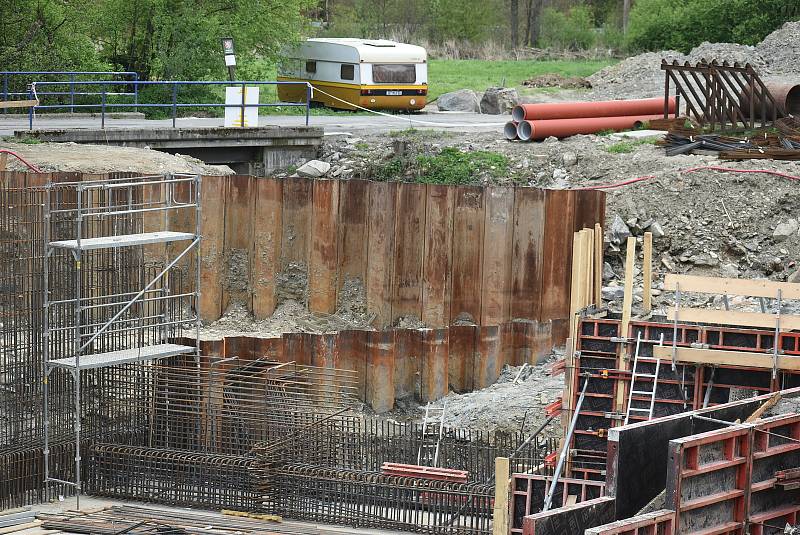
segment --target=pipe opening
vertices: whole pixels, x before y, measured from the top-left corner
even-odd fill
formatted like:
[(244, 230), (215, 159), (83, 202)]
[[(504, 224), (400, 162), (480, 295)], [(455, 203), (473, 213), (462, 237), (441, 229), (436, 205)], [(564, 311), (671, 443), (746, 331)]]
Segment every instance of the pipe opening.
[(525, 118), (525, 110), (523, 106), (518, 105), (513, 108), (511, 113), (513, 121), (518, 123), (522, 122)]
[(533, 125), (528, 121), (521, 121), (517, 126), (517, 133), (520, 140), (525, 141), (531, 141), (533, 134)]
[(796, 85), (791, 88), (787, 94), (785, 101), (785, 108), (787, 113), (796, 116), (800, 115), (800, 85)]
[(514, 140), (518, 139), (517, 126), (516, 122), (511, 121), (504, 124), (504, 135), (505, 139), (510, 140)]

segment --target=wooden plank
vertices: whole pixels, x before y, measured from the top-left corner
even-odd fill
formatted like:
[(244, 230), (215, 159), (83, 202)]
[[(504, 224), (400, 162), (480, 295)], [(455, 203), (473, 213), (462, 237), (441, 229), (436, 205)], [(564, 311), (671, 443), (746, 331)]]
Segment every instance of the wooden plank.
[(543, 248), (545, 220), (545, 194), (543, 190), (528, 188), (516, 188), (514, 200), (514, 225), (512, 251), (512, 287), (511, 318), (516, 319), (535, 319), (539, 317), (541, 304)]
[(427, 190), (426, 211), (424, 233), (422, 312), (422, 322), (433, 328), (447, 326), (450, 322), (450, 283), (453, 231), (452, 227), (455, 190), (450, 186), (428, 185)]
[[(737, 366), (742, 367), (751, 367), (769, 369), (773, 369), (773, 355), (769, 353), (763, 353), (692, 348), (676, 348), (676, 362), (683, 363), (690, 363)], [(800, 357), (795, 356), (779, 355), (778, 360), (778, 370), (800, 371)], [(672, 359), (673, 350), (672, 346), (654, 346), (654, 356), (661, 359)]]
[(604, 261), (604, 251), (603, 228), (598, 222), (595, 226), (594, 239), (595, 239), (594, 248), (594, 297), (593, 301), (597, 309), (600, 309), (602, 305), (602, 276)]
[[(630, 322), (632, 312), (634, 268), (636, 257), (636, 237), (628, 237), (626, 247), (624, 289), (621, 328), (621, 337), (629, 337), (628, 327)], [(627, 357), (627, 343), (622, 348), (623, 358)]]
[(277, 304), (276, 283), (276, 275), (281, 271), (280, 266), (282, 230), (282, 182), (276, 179), (264, 178), (257, 178), (255, 182), (254, 234), (253, 238), (252, 263), (252, 275), (251, 286), (253, 290), (253, 298), (252, 311), (255, 319), (263, 319), (273, 314)]
[(282, 242), (282, 270), (290, 263), (299, 263), (308, 266), (311, 238), (313, 187), (313, 180), (301, 178), (285, 178), (283, 182), (283, 216), (282, 221), (283, 225)]
[(477, 324), (481, 318), (481, 313), (484, 225), (485, 221), (484, 210), (484, 189), (479, 187), (462, 186), (455, 188), (453, 222), (452, 286), (450, 309), (452, 319), (466, 315)]
[[(757, 312), (735, 311), (695, 308), (680, 308), (678, 312), (679, 322), (692, 322), (717, 325), (726, 325), (775, 329), (777, 316), (773, 314), (766, 314)], [(800, 330), (800, 316), (794, 315), (780, 315), (780, 327), (782, 331), (793, 330)], [(672, 322), (675, 318), (675, 310), (671, 308), (667, 312), (667, 318)]]
[(718, 278), (686, 275), (667, 274), (665, 278), (665, 289), (675, 291), (676, 283), (680, 283), (680, 292), (693, 292), (713, 294), (736, 295), (770, 298), (775, 298), (779, 289), (782, 295), (782, 299), (800, 299), (800, 283), (777, 282), (768, 280)]
[(368, 244), (367, 215), (369, 207), (369, 182), (362, 180), (339, 181), (338, 249), (339, 290), (348, 279), (358, 279), (361, 285), (365, 284), (366, 277)]
[(224, 255), (224, 232), (225, 194), (227, 190), (228, 176), (217, 176), (215, 177), (204, 177), (201, 192), (201, 232), (203, 237), (200, 250), (201, 276), (200, 314), (203, 321), (210, 322), (220, 318), (222, 311), (222, 275)]
[(368, 241), (368, 265), (366, 279), (367, 305), (369, 313), (376, 315), (373, 324), (376, 328), (384, 328), (390, 325), (392, 321), (392, 279), (394, 242), (395, 236), (394, 232), (395, 208), (397, 192), (397, 182), (371, 182), (369, 186)]
[(514, 187), (488, 187), (486, 193), (485, 230), (483, 248), (483, 263), (481, 325), (498, 325), (509, 320), (511, 312), (511, 268), (514, 206)]
[(565, 190), (547, 190), (545, 197), (545, 233), (543, 254), (541, 315), (539, 320), (558, 319), (568, 319), (570, 308), (570, 272), (568, 268), (572, 261), (572, 246), (574, 203), (574, 196)]
[(313, 312), (332, 313), (336, 310), (338, 250), (336, 239), (337, 235), (336, 222), (339, 203), (339, 181), (327, 180), (315, 180), (313, 184), (313, 205), (311, 246), (309, 268), (309, 309)]
[(509, 459), (505, 457), (496, 457), (495, 460), (495, 493), (493, 515), (493, 535), (507, 535), (510, 529), (509, 508), (509, 493), (510, 471)]
[(233, 302), (251, 304), (251, 290), (249, 286), (251, 267), (251, 259), (254, 197), (252, 184), (255, 178), (245, 175), (234, 175), (229, 177), (225, 196), (226, 208), (224, 213), (225, 221), (224, 255), (223, 260), (223, 285), (222, 308), (224, 312)]
[(652, 310), (652, 241), (653, 237), (652, 232), (645, 232), (643, 242), (643, 302), (644, 314), (650, 314)]
[(33, 107), (39, 105), (39, 101), (35, 99), (31, 100), (24, 100), (4, 101), (0, 101), (0, 109), (20, 108), (27, 107)]
[(401, 317), (411, 317), (421, 320), (422, 312), (422, 296), (423, 252), (424, 248), (423, 229), (425, 225), (426, 203), (426, 189), (424, 184), (399, 183), (396, 202), (395, 229), (394, 268), (392, 278), (392, 322)]

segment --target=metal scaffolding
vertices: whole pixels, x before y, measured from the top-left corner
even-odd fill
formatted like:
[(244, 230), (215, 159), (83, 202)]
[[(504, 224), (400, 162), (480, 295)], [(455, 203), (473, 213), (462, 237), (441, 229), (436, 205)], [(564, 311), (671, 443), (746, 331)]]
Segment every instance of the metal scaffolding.
[[(82, 394), (83, 375), (89, 370), (110, 370), (96, 379), (111, 382), (127, 377), (125, 365), (142, 364), (177, 355), (193, 354), (199, 364), (199, 338), (200, 318), (197, 312), (200, 282), (199, 244), (201, 239), (200, 176), (174, 174), (90, 181), (47, 182), (43, 215), (44, 219), (43, 336), (44, 485), (57, 484), (73, 487), (76, 495), (76, 508), (80, 506), (81, 484)], [(51, 400), (50, 380), (58, 373), (65, 373), (71, 378), (73, 399), (72, 420), (75, 440), (74, 477), (55, 477), (58, 467), (51, 467), (50, 446), (52, 404), (67, 399), (62, 397)], [(179, 279), (193, 267), (195, 285), (190, 292), (170, 283), (170, 275), (176, 271)], [(189, 323), (194, 325), (195, 346), (171, 343)], [(187, 212), (194, 214), (194, 232), (177, 232), (169, 230), (175, 222), (186, 222)], [(159, 258), (155, 269), (145, 269), (145, 260)]]

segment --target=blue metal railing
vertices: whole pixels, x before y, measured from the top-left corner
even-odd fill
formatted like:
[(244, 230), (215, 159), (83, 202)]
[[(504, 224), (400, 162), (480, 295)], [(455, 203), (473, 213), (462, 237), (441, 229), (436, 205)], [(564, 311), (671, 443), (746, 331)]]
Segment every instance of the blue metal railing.
[[(28, 92), (28, 98), (33, 99), (40, 98), (40, 104), (34, 107), (29, 108), (28, 114), (29, 120), (29, 129), (33, 130), (33, 121), (36, 109), (52, 109), (73, 108), (86, 109), (92, 108), (101, 110), (101, 128), (105, 128), (105, 116), (107, 110), (117, 108), (170, 108), (172, 112), (172, 126), (176, 127), (177, 112), (178, 108), (195, 108), (200, 107), (215, 108), (219, 107), (226, 108), (230, 107), (241, 108), (242, 118), (246, 109), (254, 107), (306, 107), (305, 124), (309, 125), (310, 108), (312, 85), (306, 82), (250, 81), (137, 81), (137, 100), (133, 103), (109, 103), (106, 98), (110, 95), (120, 95), (124, 93), (108, 92), (106, 86), (114, 86), (129, 83), (122, 81), (93, 81), (75, 81), (73, 86), (101, 86), (100, 91), (95, 92), (75, 93), (89, 95), (99, 95), (102, 101), (97, 104), (41, 104), (41, 97), (50, 93), (39, 91), (39, 88), (62, 84), (64, 82), (39, 82), (32, 84)], [(205, 86), (211, 86), (242, 87), (242, 102), (236, 104), (216, 103), (178, 102), (178, 89), (183, 86)], [(245, 87), (250, 86), (297, 85), (304, 86), (306, 90), (306, 102), (292, 102), (260, 103), (250, 104), (245, 102)], [(165, 87), (171, 89), (171, 103), (143, 103), (138, 101), (138, 89), (146, 87)]]
[[(23, 82), (26, 88), (33, 82), (41, 84), (46, 82), (69, 87), (69, 91), (38, 92), (40, 96), (69, 96), (70, 112), (74, 112), (75, 102), (75, 96), (96, 96), (100, 93), (84, 92), (75, 92), (75, 84), (81, 81), (75, 77), (86, 76), (108, 76), (114, 78), (122, 78), (128, 80), (116, 80), (128, 86), (132, 86), (132, 91), (119, 92), (114, 94), (134, 97), (134, 103), (138, 103), (139, 89), (139, 74), (132, 71), (0, 71), (0, 77), (2, 77), (2, 90), (3, 100), (8, 100), (8, 96), (25, 96), (29, 94), (27, 89), (23, 92), (10, 90), (10, 83), (14, 77), (24, 77)], [(41, 77), (51, 78), (56, 77), (63, 78), (60, 80), (37, 80)], [(4, 108), (3, 113), (8, 112)]]

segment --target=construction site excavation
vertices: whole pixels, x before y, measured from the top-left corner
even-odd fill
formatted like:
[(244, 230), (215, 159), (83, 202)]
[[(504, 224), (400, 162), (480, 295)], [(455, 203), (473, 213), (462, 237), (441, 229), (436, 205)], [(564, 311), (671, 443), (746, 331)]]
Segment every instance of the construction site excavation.
[[(591, 91), (566, 88), (527, 102), (507, 97), (491, 124), (480, 113), (459, 123), (443, 115), (344, 115), (294, 117), (293, 127), (246, 125), (247, 112), (259, 113), (241, 83), (238, 125), (160, 127), (105, 124), (95, 128), (34, 128), (36, 107), (47, 108), (47, 88), (6, 108), (30, 106), (25, 127), (0, 145), (0, 535), (271, 535), (275, 534), (584, 535), (771, 535), (800, 533), (800, 124), (800, 53), (781, 64), (771, 45), (800, 37), (800, 23), (789, 23), (755, 47), (707, 42), (686, 55), (666, 51), (631, 57), (588, 78)], [(387, 120), (414, 127), (386, 133)]]

